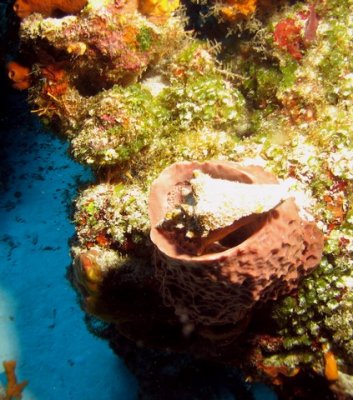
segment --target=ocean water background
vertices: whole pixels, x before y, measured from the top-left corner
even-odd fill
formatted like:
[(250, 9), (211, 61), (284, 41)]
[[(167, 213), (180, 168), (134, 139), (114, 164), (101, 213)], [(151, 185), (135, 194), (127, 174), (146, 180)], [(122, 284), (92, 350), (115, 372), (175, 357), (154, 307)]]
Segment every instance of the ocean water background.
[[(69, 241), (74, 233), (74, 227), (70, 219), (70, 208), (79, 186), (92, 179), (91, 172), (71, 160), (67, 153), (67, 144), (45, 130), (36, 116), (32, 115), (27, 105), (25, 93), (10, 92), (6, 98), (2, 90), (0, 126), (1, 134), (0, 160), (0, 361), (16, 359), (19, 382), (28, 379), (29, 383), (24, 392), (23, 400), (132, 400), (138, 398), (138, 383), (119, 358), (109, 348), (108, 344), (89, 333), (84, 322), (84, 314), (80, 308), (74, 291), (66, 277), (67, 268), (70, 264)], [(256, 400), (273, 400), (277, 397), (271, 390), (263, 385), (254, 385), (252, 392)], [(220, 397), (211, 396), (206, 399), (230, 400), (235, 398), (225, 393)], [(7, 382), (0, 362), (0, 382)]]
[[(0, 234), (0, 361), (16, 359), (19, 380), (30, 380), (23, 396), (23, 400), (90, 400), (135, 399), (137, 395), (136, 381), (128, 371), (121, 360), (113, 354), (107, 343), (90, 334), (86, 327), (75, 293), (66, 277), (66, 269), (70, 265), (69, 240), (74, 232), (69, 210), (79, 182), (88, 181), (91, 177), (90, 172), (71, 160), (67, 154), (67, 144), (44, 130), (37, 118), (31, 115), (25, 104), (25, 94), (14, 94), (6, 99), (7, 114), (1, 118), (1, 171)], [(1, 364), (0, 376), (1, 382), (6, 382)]]

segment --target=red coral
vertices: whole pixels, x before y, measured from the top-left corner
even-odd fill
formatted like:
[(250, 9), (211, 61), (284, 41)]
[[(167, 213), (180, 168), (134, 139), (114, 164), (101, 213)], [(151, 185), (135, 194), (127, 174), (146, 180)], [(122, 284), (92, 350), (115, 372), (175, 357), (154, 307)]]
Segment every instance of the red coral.
[(277, 24), (274, 31), (274, 40), (277, 45), (282, 49), (288, 52), (293, 58), (297, 60), (301, 60), (302, 54), (303, 40), (301, 34), (302, 28), (294, 19), (290, 18), (286, 18)]
[(297, 19), (289, 18), (284, 19), (277, 24), (274, 31), (274, 41), (279, 47), (289, 53), (292, 57), (298, 61), (302, 59), (304, 50), (316, 39), (316, 34), (319, 23), (319, 18), (315, 9), (315, 4), (311, 4), (308, 11), (299, 12), (297, 15)]
[(65, 72), (59, 65), (51, 64), (41, 69), (42, 74), (45, 79), (45, 84), (43, 88), (44, 93), (48, 94), (50, 96), (54, 97), (58, 97), (64, 94), (67, 90), (68, 84)]
[(299, 280), (317, 266), (321, 258), (323, 246), (323, 236), (314, 223), (303, 221), (299, 215), (297, 207), (293, 199), (286, 199), (269, 212), (260, 214), (250, 222), (229, 235), (222, 243), (228, 249), (196, 256), (190, 255), (183, 251), (177, 242), (157, 226), (167, 213), (179, 204), (182, 188), (192, 178), (194, 169), (198, 169), (214, 178), (226, 179), (246, 183), (276, 183), (276, 178), (259, 167), (243, 167), (233, 163), (217, 162), (195, 163), (186, 162), (174, 164), (166, 169), (152, 185), (149, 203), (149, 209), (151, 224), (151, 238), (156, 247), (156, 275), (161, 284), (162, 295), (166, 305), (173, 306), (176, 312), (181, 318), (197, 323), (209, 325), (235, 323), (246, 317), (256, 304), (288, 293), (297, 287)]

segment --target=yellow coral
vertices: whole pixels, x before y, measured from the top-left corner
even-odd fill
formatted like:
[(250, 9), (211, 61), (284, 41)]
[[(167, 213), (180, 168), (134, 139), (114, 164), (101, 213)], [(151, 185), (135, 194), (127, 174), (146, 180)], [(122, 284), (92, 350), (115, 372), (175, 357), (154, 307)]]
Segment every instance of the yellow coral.
[(140, 0), (138, 8), (141, 13), (148, 16), (153, 16), (160, 17), (169, 15), (178, 8), (180, 4), (179, 0)]
[(69, 54), (73, 54), (74, 55), (79, 56), (83, 55), (86, 51), (87, 49), (87, 45), (83, 42), (77, 42), (73, 43), (70, 43), (66, 49)]

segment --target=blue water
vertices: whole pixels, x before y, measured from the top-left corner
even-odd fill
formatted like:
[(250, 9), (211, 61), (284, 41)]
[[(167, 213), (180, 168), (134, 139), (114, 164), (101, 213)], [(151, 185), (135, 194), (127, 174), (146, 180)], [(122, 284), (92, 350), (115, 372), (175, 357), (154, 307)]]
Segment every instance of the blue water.
[[(136, 399), (137, 384), (124, 365), (110, 350), (108, 344), (96, 338), (88, 332), (74, 292), (65, 276), (70, 260), (68, 240), (74, 234), (74, 228), (69, 218), (69, 208), (77, 187), (77, 181), (88, 181), (91, 173), (68, 158), (66, 144), (45, 131), (36, 118), (29, 116), (29, 111), (20, 107), (24, 96), (15, 94), (12, 98), (11, 116), (1, 125), (1, 163), (2, 189), (0, 205), (0, 360), (17, 359), (19, 380), (30, 380), (23, 396), (23, 400), (89, 400)], [(3, 367), (0, 363), (0, 378), (4, 381)]]

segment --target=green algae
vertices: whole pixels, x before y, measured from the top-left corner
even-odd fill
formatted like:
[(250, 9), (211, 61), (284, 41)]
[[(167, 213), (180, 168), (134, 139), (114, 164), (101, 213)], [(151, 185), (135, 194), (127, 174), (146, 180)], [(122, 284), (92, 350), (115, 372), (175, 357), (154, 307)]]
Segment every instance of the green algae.
[(147, 195), (136, 186), (103, 184), (93, 186), (83, 191), (76, 201), (76, 211), (74, 217), (77, 229), (78, 238), (80, 245), (90, 247), (94, 245), (100, 245), (104, 247), (112, 245), (121, 248), (129, 241), (130, 245), (143, 244), (140, 242), (147, 242), (149, 227), (149, 221), (147, 209)]

